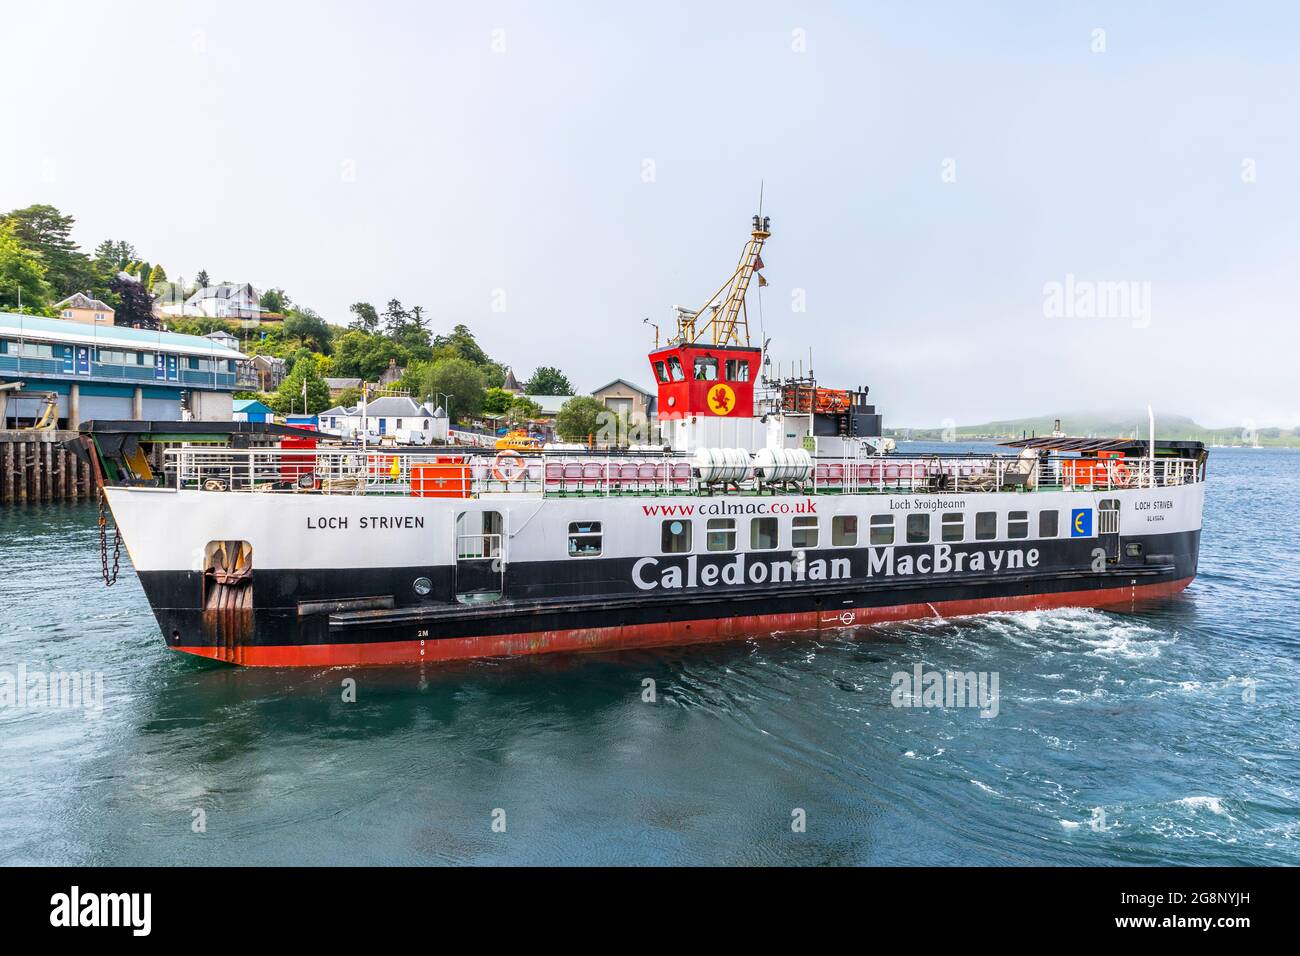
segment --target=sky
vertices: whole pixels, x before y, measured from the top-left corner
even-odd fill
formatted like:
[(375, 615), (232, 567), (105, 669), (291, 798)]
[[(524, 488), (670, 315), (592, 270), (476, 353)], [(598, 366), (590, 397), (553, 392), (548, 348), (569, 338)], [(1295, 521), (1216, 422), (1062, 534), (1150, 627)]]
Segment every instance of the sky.
[(825, 386), (868, 386), (889, 427), (1146, 407), (1216, 426), (1300, 425), (1296, 356), (1300, 335), (1300, 7), (1290, 3), (761, 3), (734, 3), (78, 2), (5, 0), (0, 27), (0, 211), (43, 201), (77, 218), (75, 236), (87, 251), (104, 238), (125, 239), (170, 275), (278, 286), (334, 323), (347, 324), (351, 302), (423, 304), (437, 333), (462, 322), (522, 379), (538, 365), (559, 365), (582, 391), (621, 377), (650, 387), (648, 318), (668, 329), (674, 304), (698, 307), (732, 271), (762, 189), (773, 232), (763, 254), (769, 286), (750, 297), (751, 335), (770, 337), (773, 362), (810, 361)]

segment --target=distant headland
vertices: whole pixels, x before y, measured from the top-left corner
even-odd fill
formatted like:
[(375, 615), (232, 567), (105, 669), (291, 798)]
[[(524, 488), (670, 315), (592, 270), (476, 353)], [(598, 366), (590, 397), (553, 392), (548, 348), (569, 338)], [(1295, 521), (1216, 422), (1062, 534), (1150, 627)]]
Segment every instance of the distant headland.
[[(902, 427), (886, 429), (886, 434), (898, 440), (940, 441), (945, 440), (975, 441), (980, 440), (1002, 440), (1030, 435), (1050, 435), (1059, 419), (1062, 431), (1072, 436), (1095, 437), (1147, 437), (1148, 424), (1146, 410), (1127, 413), (1103, 412), (1079, 412), (986, 422), (981, 424), (928, 427)], [(1300, 447), (1300, 428), (1253, 428), (1247, 425), (1221, 428), (1208, 428), (1185, 416), (1158, 414), (1156, 418), (1156, 438), (1171, 440), (1197, 440), (1212, 446)]]

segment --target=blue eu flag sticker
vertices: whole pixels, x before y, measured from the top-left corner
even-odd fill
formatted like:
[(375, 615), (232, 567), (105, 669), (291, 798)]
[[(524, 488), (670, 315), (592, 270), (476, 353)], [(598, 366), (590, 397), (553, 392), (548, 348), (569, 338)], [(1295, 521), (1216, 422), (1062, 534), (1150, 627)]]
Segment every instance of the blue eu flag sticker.
[(1073, 509), (1071, 513), (1071, 537), (1090, 537), (1092, 533), (1092, 509)]

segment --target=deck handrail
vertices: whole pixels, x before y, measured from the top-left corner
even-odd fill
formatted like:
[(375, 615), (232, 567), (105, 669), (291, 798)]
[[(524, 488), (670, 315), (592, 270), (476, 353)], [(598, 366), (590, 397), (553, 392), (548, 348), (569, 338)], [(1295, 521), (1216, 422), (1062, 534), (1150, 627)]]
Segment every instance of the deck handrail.
[[(1111, 491), (1190, 484), (1205, 480), (1201, 462), (1186, 457), (1099, 459), (1068, 456), (1018, 457), (999, 455), (892, 455), (813, 459), (810, 471), (798, 480), (776, 482), (755, 473), (753, 460), (740, 482), (705, 482), (686, 456), (635, 457), (558, 454), (516, 454), (503, 458), (490, 454), (432, 454), (393, 448), (241, 449), (183, 445), (167, 449), (164, 461), (168, 485), (178, 488), (239, 491), (385, 495), (440, 494), (453, 488), (460, 498), (509, 493), (536, 496), (709, 495), (769, 493), (858, 494), (900, 493), (953, 494), (1047, 490), (1078, 491)], [(436, 480), (417, 471), (413, 490), (412, 466), (440, 462)], [(457, 479), (448, 487), (448, 474)]]

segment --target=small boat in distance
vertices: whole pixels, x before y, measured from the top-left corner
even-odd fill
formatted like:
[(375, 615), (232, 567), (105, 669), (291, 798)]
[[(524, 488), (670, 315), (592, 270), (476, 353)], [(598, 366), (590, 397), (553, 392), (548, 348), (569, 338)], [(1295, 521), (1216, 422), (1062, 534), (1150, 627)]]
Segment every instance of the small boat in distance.
[(496, 440), (495, 447), (499, 450), (532, 451), (539, 450), (542, 446), (541, 440), (530, 435), (522, 429), (514, 429)]
[(1147, 440), (1070, 437), (1062, 432), (1009, 442), (999, 454), (896, 454), (865, 386), (826, 388), (808, 370), (774, 375), (765, 349), (749, 341), (746, 296), (760, 270), (771, 220), (756, 216), (738, 264), (721, 288), (699, 309), (677, 309), (675, 332), (648, 352), (657, 387), (661, 446), (547, 451), (512, 433), (495, 450), (371, 448), (329, 444), (317, 433), (250, 423), (87, 422), (78, 445), (91, 461), (165, 639), (171, 649), (235, 664), (277, 666), (387, 664), (671, 645), (820, 631), (914, 618), (1068, 606), (1125, 607), (1180, 592), (1197, 574), (1207, 454), (1200, 442)]

